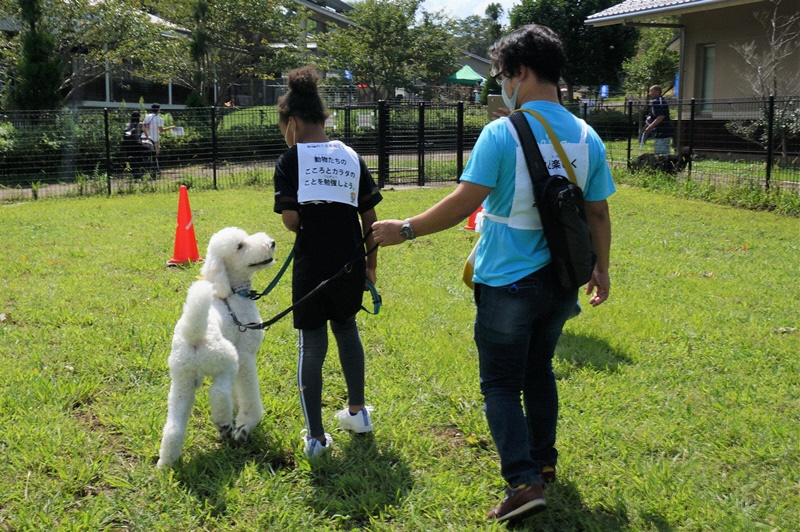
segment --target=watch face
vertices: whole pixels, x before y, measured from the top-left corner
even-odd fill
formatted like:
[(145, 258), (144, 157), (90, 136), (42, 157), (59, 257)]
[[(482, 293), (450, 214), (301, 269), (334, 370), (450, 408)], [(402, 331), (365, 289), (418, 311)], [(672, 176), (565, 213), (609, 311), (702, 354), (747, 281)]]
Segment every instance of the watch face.
[(403, 238), (407, 240), (413, 238), (413, 232), (410, 226), (409, 225), (405, 225), (401, 227), (400, 233)]

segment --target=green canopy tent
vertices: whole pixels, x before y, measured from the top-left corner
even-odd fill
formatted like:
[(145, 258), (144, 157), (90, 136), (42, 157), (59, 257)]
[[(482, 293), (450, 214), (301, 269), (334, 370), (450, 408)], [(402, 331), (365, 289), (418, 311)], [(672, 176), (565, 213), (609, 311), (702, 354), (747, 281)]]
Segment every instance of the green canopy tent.
[(476, 72), (468, 65), (464, 65), (461, 69), (444, 79), (444, 83), (466, 85), (476, 85), (477, 82), (486, 80), (485, 78)]

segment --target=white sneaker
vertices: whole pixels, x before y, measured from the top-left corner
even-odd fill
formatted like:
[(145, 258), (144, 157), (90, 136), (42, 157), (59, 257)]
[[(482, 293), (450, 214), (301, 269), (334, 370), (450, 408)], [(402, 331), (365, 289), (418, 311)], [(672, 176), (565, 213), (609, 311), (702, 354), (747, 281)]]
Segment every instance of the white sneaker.
[(365, 433), (373, 430), (369, 412), (374, 408), (371, 406), (365, 406), (356, 415), (351, 415), (347, 407), (335, 414), (336, 418), (338, 419), (340, 428), (344, 430), (351, 431), (355, 433)]
[(330, 434), (325, 433), (325, 437), (326, 441), (324, 445), (318, 440), (307, 435), (307, 430), (303, 429), (300, 434), (303, 436), (304, 448), (304, 454), (309, 459), (315, 459), (320, 457), (329, 452), (332, 448), (333, 440)]

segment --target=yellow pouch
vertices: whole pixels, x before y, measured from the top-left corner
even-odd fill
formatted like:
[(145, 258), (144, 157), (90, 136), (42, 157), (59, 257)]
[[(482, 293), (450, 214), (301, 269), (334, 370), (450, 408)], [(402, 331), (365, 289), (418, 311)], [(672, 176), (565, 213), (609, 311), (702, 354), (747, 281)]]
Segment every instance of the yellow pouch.
[(462, 274), (462, 279), (465, 285), (470, 289), (474, 289), (473, 277), (474, 273), (474, 264), (477, 252), (478, 243), (477, 241), (471, 252), (467, 258), (464, 264)]

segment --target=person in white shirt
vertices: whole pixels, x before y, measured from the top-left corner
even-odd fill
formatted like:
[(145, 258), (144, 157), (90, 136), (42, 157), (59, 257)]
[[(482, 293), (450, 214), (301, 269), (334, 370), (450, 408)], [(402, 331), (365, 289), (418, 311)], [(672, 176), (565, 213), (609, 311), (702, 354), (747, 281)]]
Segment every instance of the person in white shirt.
[(160, 151), (160, 134), (168, 130), (172, 130), (177, 127), (173, 125), (169, 126), (164, 126), (163, 118), (160, 115), (160, 104), (154, 103), (151, 107), (151, 112), (147, 114), (143, 122), (143, 124), (146, 129), (148, 137), (152, 140), (154, 146), (155, 156), (154, 165), (157, 172), (160, 172), (158, 158)]

